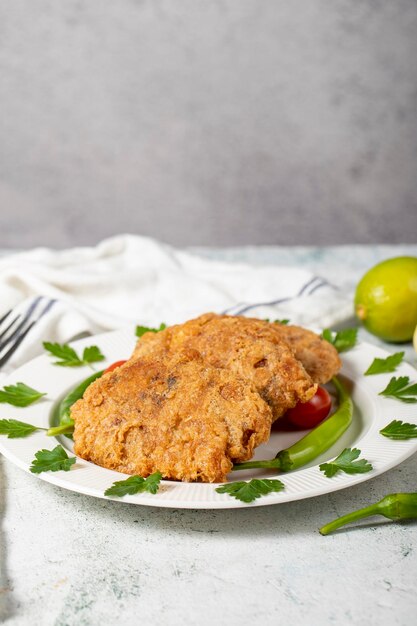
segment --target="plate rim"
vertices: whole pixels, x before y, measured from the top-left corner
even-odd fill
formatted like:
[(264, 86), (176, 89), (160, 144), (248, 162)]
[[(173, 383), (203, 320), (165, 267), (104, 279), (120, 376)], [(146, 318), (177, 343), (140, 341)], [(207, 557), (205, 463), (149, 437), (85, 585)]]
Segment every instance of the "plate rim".
[[(251, 503), (244, 503), (225, 494), (214, 492), (219, 483), (191, 483), (161, 480), (162, 489), (156, 494), (138, 494), (121, 498), (104, 496), (104, 492), (92, 487), (90, 478), (107, 476), (109, 486), (116, 480), (121, 480), (129, 475), (95, 465), (78, 457), (76, 463), (72, 467), (78, 469), (87, 468), (90, 476), (85, 485), (74, 482), (73, 469), (67, 472), (33, 474), (29, 469), (30, 464), (19, 455), (20, 442), (43, 440), (47, 442), (59, 442), (58, 438), (47, 437), (45, 432), (39, 431), (24, 439), (10, 439), (0, 435), (0, 452), (13, 464), (41, 480), (73, 492), (101, 499), (139, 505), (167, 508), (205, 510), (258, 507), (284, 503), (324, 495), (350, 487), (375, 478), (403, 462), (417, 451), (417, 440), (394, 441), (379, 435), (379, 441), (373, 441), (373, 436), (380, 433), (373, 428), (379, 416), (375, 416), (370, 427), (353, 445), (363, 448), (364, 441), (370, 451), (380, 448), (385, 450), (387, 457), (380, 466), (365, 474), (353, 475), (339, 474), (331, 479), (326, 478), (316, 465), (291, 472), (271, 476), (296, 486), (300, 479), (317, 486), (309, 486), (304, 492), (290, 491), (269, 494)], [(372, 381), (381, 380), (380, 389), (384, 388), (384, 378), (396, 375), (416, 375), (417, 371), (405, 360), (395, 372), (366, 377), (362, 374), (359, 379), (353, 379), (360, 389), (369, 394), (377, 408), (393, 407), (393, 419), (403, 419), (417, 423), (417, 419), (410, 415), (412, 405), (406, 405), (394, 400), (371, 395)], [(58, 378), (69, 381), (65, 388), (55, 393), (56, 399), (50, 401), (46, 418), (48, 423), (55, 404), (65, 391), (79, 379), (79, 374), (90, 368), (59, 368), (53, 365), (49, 357), (44, 354), (29, 361), (10, 373), (0, 385), (14, 384), (24, 371), (35, 367), (42, 371), (42, 367), (52, 368)], [(118, 345), (131, 342), (133, 347), (135, 340), (133, 326), (80, 339), (70, 343), (76, 348), (95, 343), (104, 351), (113, 343)], [(364, 350), (378, 357), (387, 357), (391, 352), (362, 340), (350, 351), (342, 354), (342, 376), (354, 366)], [(0, 418), (5, 406), (10, 417), (36, 423), (40, 420), (30, 420), (19, 412), (29, 410), (0, 403)], [(184, 499), (168, 496), (172, 488), (178, 492), (185, 489), (198, 490), (196, 499)], [(40, 409), (45, 404), (41, 401), (30, 406)], [(216, 499), (204, 499), (204, 492), (210, 493)], [(111, 342), (107, 348), (99, 344)], [(112, 362), (113, 356), (102, 363)], [(26, 384), (31, 384), (30, 380), (25, 380)], [(43, 447), (41, 442), (37, 449)], [(325, 478), (325, 482), (318, 478)]]

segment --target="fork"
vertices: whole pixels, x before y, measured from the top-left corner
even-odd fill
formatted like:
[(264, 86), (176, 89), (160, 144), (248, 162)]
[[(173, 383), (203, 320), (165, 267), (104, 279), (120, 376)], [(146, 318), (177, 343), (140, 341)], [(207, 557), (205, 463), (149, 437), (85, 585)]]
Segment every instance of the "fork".
[[(0, 368), (9, 360), (33, 327), (52, 307), (56, 301), (55, 299), (46, 298), (45, 296), (38, 296), (32, 300), (25, 312), (14, 315), (17, 307), (10, 310), (0, 318)], [(6, 328), (2, 328), (5, 323)], [(43, 308), (41, 302), (47, 301), (43, 303)], [(8, 346), (10, 347), (5, 351)]]

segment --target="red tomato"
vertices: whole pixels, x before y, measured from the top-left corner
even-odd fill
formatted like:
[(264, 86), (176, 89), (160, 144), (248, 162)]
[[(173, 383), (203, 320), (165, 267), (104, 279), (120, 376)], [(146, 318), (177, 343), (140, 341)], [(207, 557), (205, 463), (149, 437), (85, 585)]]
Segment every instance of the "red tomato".
[(318, 424), (328, 416), (331, 408), (331, 397), (324, 387), (319, 386), (315, 395), (310, 400), (305, 403), (299, 403), (294, 407), (286, 412), (285, 417), (294, 425), (300, 428), (307, 429), (312, 428)]
[(125, 363), (126, 363), (126, 360), (121, 360), (114, 363), (107, 368), (106, 369), (103, 373), (107, 373), (111, 372)]

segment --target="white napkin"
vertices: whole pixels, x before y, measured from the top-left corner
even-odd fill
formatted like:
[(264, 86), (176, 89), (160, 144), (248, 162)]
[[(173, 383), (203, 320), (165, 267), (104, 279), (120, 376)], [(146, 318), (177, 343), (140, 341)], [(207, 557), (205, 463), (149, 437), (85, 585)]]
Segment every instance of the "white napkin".
[(208, 311), (274, 319), (288, 318), (294, 323), (319, 327), (331, 326), (348, 318), (352, 310), (351, 298), (339, 292), (336, 287), (305, 269), (275, 266), (255, 266), (211, 261), (171, 247), (149, 238), (130, 235), (122, 235), (105, 240), (95, 247), (76, 248), (60, 251), (41, 248), (0, 258), (0, 317), (13, 306), (24, 312), (35, 296), (46, 296), (38, 305), (39, 312), (51, 297), (57, 301), (33, 328), (2, 372), (9, 371), (42, 352), (42, 341), (66, 342), (85, 333), (94, 334), (132, 324), (153, 325), (178, 323)]

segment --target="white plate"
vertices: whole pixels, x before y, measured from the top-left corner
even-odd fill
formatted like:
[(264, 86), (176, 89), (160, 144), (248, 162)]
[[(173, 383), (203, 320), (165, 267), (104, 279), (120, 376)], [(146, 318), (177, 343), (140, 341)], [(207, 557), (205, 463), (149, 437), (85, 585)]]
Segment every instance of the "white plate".
[[(394, 419), (417, 423), (415, 406), (379, 396), (378, 392), (383, 390), (392, 376), (407, 375), (415, 382), (417, 373), (410, 365), (403, 363), (394, 374), (386, 374), (364, 377), (363, 373), (375, 357), (386, 357), (388, 353), (369, 344), (362, 343), (342, 356), (343, 363), (342, 374), (351, 390), (355, 408), (352, 426), (336, 444), (312, 464), (296, 471), (283, 474), (258, 470), (237, 472), (230, 475), (230, 480), (245, 480), (255, 477), (280, 477), (286, 488), (281, 492), (267, 495), (250, 504), (245, 504), (225, 494), (216, 493), (216, 484), (185, 483), (164, 480), (156, 496), (149, 493), (123, 497), (124, 502), (151, 506), (202, 509), (236, 508), (276, 504), (325, 494), (363, 482), (386, 471), (402, 462), (417, 450), (417, 440), (393, 441), (380, 435), (379, 430)], [(32, 360), (14, 372), (4, 384), (22, 382), (48, 394), (45, 398), (29, 407), (21, 409), (0, 403), (0, 418), (14, 418), (42, 427), (48, 427), (51, 423), (57, 403), (77, 384), (92, 373), (88, 367), (68, 368), (53, 366), (51, 358), (45, 355)], [(46, 472), (32, 476), (70, 490), (104, 499), (104, 492), (115, 480), (122, 480), (126, 475), (94, 465), (82, 459), (78, 459), (69, 472)], [(40, 430), (25, 439), (10, 439), (0, 435), (0, 451), (16, 465), (28, 472), (36, 451), (43, 448), (52, 449), (58, 442)], [(77, 341), (73, 345), (78, 348), (93, 344), (98, 345), (106, 357), (106, 362), (99, 364), (99, 369), (130, 355), (136, 341), (131, 328)], [(336, 456), (347, 446), (361, 449), (361, 456), (372, 463), (374, 469), (367, 474), (351, 475), (340, 473), (329, 480), (319, 469), (319, 464)], [(257, 449), (255, 458), (273, 458), (278, 450), (288, 447), (305, 433), (274, 432), (268, 442)], [(71, 443), (68, 438), (60, 437), (59, 442), (71, 451)]]

